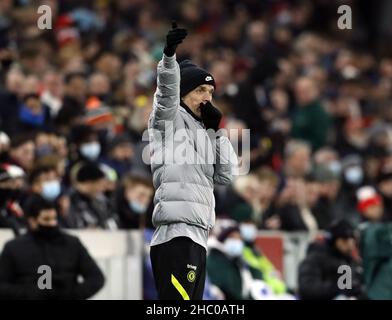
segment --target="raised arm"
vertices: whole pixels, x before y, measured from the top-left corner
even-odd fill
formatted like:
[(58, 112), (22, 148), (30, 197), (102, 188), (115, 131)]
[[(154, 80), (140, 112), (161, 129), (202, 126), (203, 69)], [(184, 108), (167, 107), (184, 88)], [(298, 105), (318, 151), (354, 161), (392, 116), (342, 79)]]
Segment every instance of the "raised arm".
[(178, 64), (176, 61), (175, 51), (177, 47), (187, 35), (187, 30), (178, 28), (175, 22), (172, 23), (172, 28), (168, 33), (166, 37), (166, 43), (162, 60), (158, 63), (157, 72), (157, 88), (154, 97), (154, 102), (152, 120), (152, 126), (157, 128), (158, 127), (163, 126), (162, 121), (169, 121), (174, 119), (180, 100), (180, 72)]

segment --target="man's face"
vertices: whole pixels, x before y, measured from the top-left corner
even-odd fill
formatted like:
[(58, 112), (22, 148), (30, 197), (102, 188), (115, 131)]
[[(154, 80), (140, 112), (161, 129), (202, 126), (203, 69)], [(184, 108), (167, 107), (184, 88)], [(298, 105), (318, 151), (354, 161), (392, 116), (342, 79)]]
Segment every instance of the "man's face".
[(16, 148), (11, 149), (11, 157), (15, 159), (24, 169), (28, 169), (31, 168), (34, 159), (35, 145), (33, 141), (29, 141), (21, 145)]
[(337, 196), (340, 189), (340, 182), (337, 180), (334, 180), (326, 182), (320, 184), (320, 196), (323, 197), (327, 198), (331, 200), (335, 199)]
[(268, 200), (272, 199), (275, 193), (276, 193), (277, 185), (276, 183), (270, 180), (266, 179), (260, 181), (260, 198), (263, 200)]
[(32, 190), (37, 193), (41, 193), (43, 189), (43, 185), (46, 181), (47, 182), (55, 180), (58, 180), (58, 176), (56, 171), (52, 170), (50, 171), (49, 171), (42, 173), (32, 185)]
[(61, 76), (55, 73), (50, 73), (45, 76), (45, 80), (44, 80), (46, 88), (51, 94), (57, 97), (58, 97), (62, 96), (64, 87), (63, 80)]
[(384, 196), (388, 197), (392, 197), (392, 179), (388, 179), (383, 181), (378, 185), (380, 190)]
[(89, 90), (91, 95), (102, 95), (106, 94), (111, 91), (110, 90), (110, 84), (109, 80), (107, 76), (103, 74), (95, 74), (90, 77), (89, 82)]
[(58, 222), (57, 218), (57, 214), (55, 209), (44, 209), (43, 211), (42, 209), (36, 220), (39, 225), (46, 226), (57, 226)]
[(23, 178), (16, 178), (14, 179), (10, 179), (6, 181), (0, 182), (0, 189), (10, 189), (15, 190), (20, 189), (24, 187), (24, 182)]
[(349, 256), (351, 255), (355, 247), (355, 239), (353, 238), (338, 238), (335, 243), (337, 249), (343, 254)]
[(370, 206), (365, 210), (364, 214), (369, 220), (374, 221), (380, 221), (383, 215), (383, 207), (380, 203), (380, 205), (374, 205)]
[(310, 167), (310, 151), (306, 148), (301, 148), (294, 153), (288, 161), (289, 161), (290, 170), (294, 173), (299, 176), (303, 176), (304, 175), (309, 171)]
[(74, 77), (69, 83), (67, 86), (67, 93), (82, 102), (85, 98), (87, 90), (87, 84), (86, 80), (82, 77)]
[(317, 203), (319, 196), (319, 191), (320, 187), (319, 183), (313, 182), (307, 182), (306, 184), (305, 182), (306, 194), (307, 204), (311, 207), (312, 207)]
[(134, 152), (131, 143), (123, 143), (119, 145), (112, 150), (112, 154), (113, 158), (119, 160), (119, 161), (130, 160), (133, 156)]
[(88, 185), (88, 192), (90, 196), (94, 197), (106, 191), (107, 181), (105, 178), (100, 179), (95, 181), (89, 181), (85, 183)]
[(42, 105), (39, 99), (40, 98), (35, 97), (31, 97), (25, 101), (25, 104), (30, 110), (33, 114), (40, 114), (42, 110)]
[(204, 84), (199, 86), (190, 92), (182, 98), (184, 103), (185, 103), (195, 115), (201, 118), (201, 108), (200, 104), (202, 103), (205, 104), (212, 101), (212, 95), (214, 91), (214, 87), (212, 85)]
[(31, 218), (28, 220), (31, 228), (33, 230), (35, 230), (40, 226), (54, 227), (58, 225), (57, 214), (56, 210), (54, 209), (45, 209), (41, 210), (37, 218)]
[(308, 78), (301, 78), (296, 81), (294, 89), (296, 99), (299, 106), (303, 106), (309, 103), (310, 103), (317, 98), (318, 94), (317, 88), (316, 87), (312, 80)]

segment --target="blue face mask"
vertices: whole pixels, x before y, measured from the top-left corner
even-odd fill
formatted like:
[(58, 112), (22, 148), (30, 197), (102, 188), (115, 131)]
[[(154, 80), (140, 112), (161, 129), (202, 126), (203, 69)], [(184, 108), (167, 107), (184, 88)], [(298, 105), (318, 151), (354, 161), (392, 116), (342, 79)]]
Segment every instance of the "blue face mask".
[(240, 232), (244, 240), (248, 242), (253, 242), (255, 239), (257, 235), (257, 229), (255, 225), (254, 224), (246, 223), (242, 223), (244, 224), (240, 224)]
[(226, 254), (233, 258), (239, 257), (241, 256), (243, 251), (244, 245), (243, 241), (240, 239), (229, 238), (224, 242), (224, 246)]
[(48, 181), (43, 183), (41, 195), (43, 198), (49, 201), (53, 201), (54, 200), (59, 196), (61, 192), (61, 188), (60, 183), (58, 180), (51, 180), (53, 181)]
[(358, 185), (362, 182), (363, 178), (363, 172), (360, 166), (354, 166), (347, 169), (346, 170), (344, 174), (347, 182), (352, 185)]
[(129, 201), (129, 205), (130, 209), (136, 213), (136, 214), (140, 214), (140, 215), (145, 213), (147, 209), (148, 208), (144, 205), (138, 202), (133, 201)]
[(101, 151), (101, 147), (99, 143), (97, 142), (88, 142), (90, 143), (85, 143), (80, 146), (80, 152), (83, 156), (92, 161), (97, 159)]

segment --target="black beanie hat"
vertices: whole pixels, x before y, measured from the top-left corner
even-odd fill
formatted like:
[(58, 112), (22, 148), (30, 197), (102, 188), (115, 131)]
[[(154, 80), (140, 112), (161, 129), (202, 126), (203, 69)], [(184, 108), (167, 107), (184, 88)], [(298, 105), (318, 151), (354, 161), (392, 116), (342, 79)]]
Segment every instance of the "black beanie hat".
[(92, 135), (97, 135), (96, 131), (95, 131), (94, 127), (90, 126), (91, 125), (79, 124), (81, 125), (76, 125), (71, 128), (71, 131), (69, 139), (71, 143), (72, 142), (76, 144), (80, 144), (85, 141), (89, 139)]
[(336, 239), (341, 238), (355, 238), (355, 230), (351, 223), (345, 219), (339, 219), (332, 222), (327, 231), (328, 231), (327, 238), (333, 243)]
[(189, 60), (184, 60), (179, 64), (180, 68), (181, 81), (180, 84), (180, 96), (182, 97), (184, 96), (197, 87), (203, 84), (207, 84), (212, 85), (215, 89), (215, 81), (212, 75), (203, 69), (198, 67)]
[(105, 177), (104, 173), (97, 164), (93, 163), (87, 163), (83, 165), (82, 165), (79, 169), (76, 176), (76, 179), (78, 182), (95, 181), (99, 180)]

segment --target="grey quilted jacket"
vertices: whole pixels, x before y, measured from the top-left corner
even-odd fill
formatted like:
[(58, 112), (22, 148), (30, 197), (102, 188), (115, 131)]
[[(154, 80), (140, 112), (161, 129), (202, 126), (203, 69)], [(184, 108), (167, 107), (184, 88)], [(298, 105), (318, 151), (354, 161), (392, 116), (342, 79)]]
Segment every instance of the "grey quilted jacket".
[[(153, 223), (155, 227), (162, 225), (183, 222), (209, 230), (215, 225), (215, 200), (213, 192), (214, 184), (229, 184), (232, 179), (232, 171), (233, 161), (225, 161), (235, 154), (230, 142), (227, 137), (223, 136), (216, 138), (209, 137), (203, 123), (190, 115), (180, 104), (180, 73), (179, 66), (176, 60), (176, 56), (170, 57), (164, 55), (157, 68), (157, 88), (154, 96), (153, 109), (149, 119), (149, 131), (151, 166), (153, 177), (153, 183), (156, 190), (154, 200)], [(217, 159), (215, 162), (210, 159)]]

